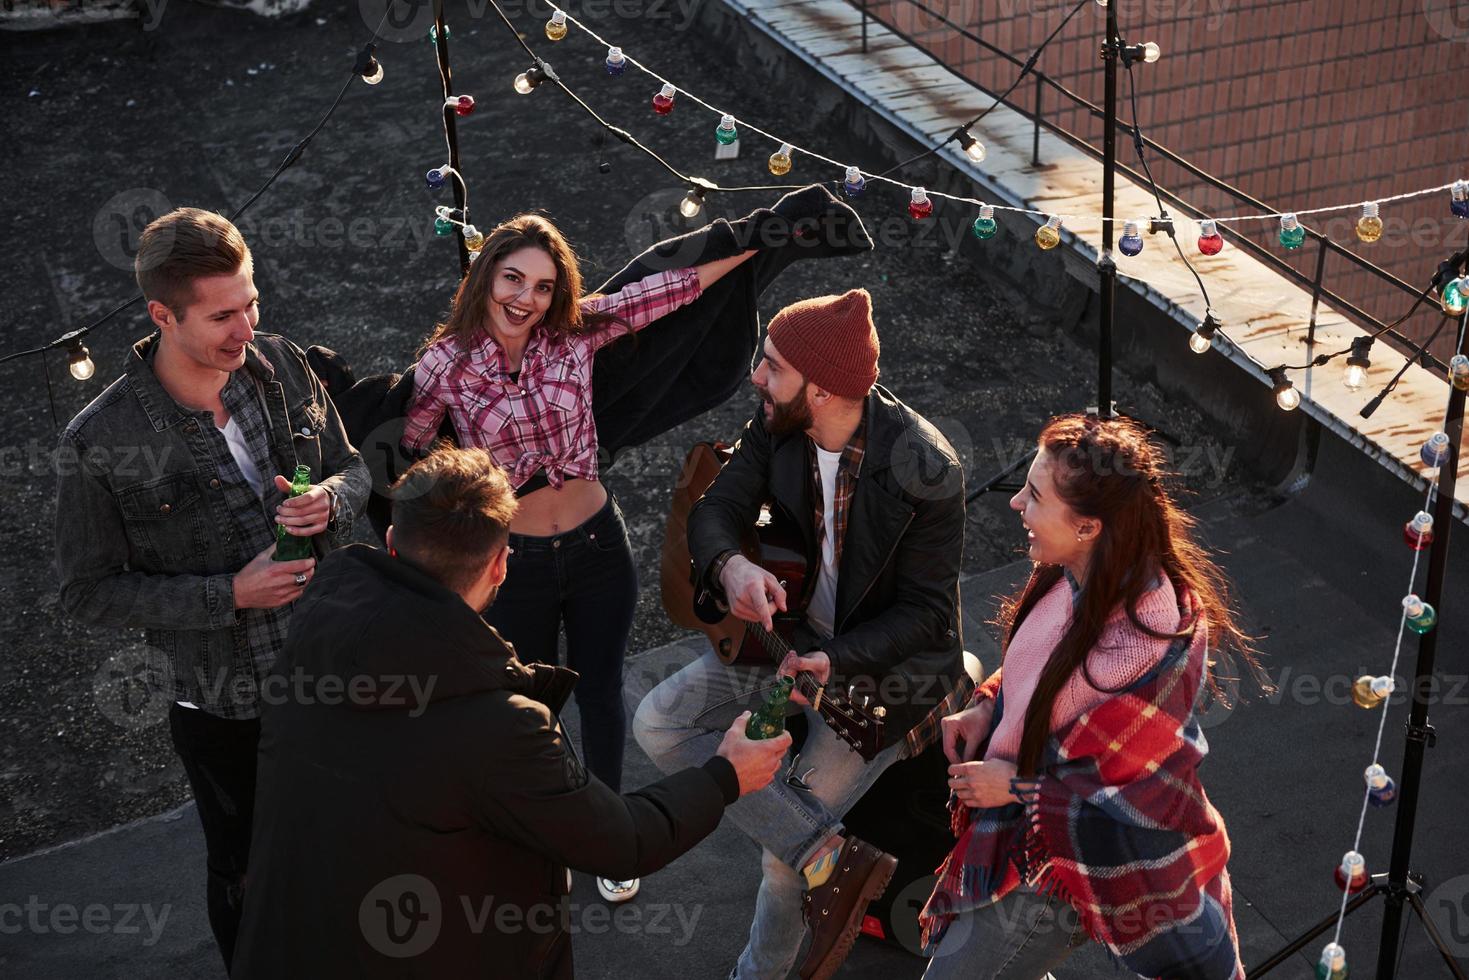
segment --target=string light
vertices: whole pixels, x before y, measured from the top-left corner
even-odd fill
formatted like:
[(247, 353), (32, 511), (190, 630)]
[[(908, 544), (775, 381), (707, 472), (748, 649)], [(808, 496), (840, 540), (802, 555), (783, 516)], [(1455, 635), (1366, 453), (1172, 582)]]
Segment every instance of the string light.
[(1425, 442), (1420, 451), (1420, 458), (1427, 467), (1436, 469), (1448, 462), (1450, 451), (1450, 441), (1446, 432), (1441, 431), (1433, 433)]
[(1317, 980), (1347, 980), (1348, 976), (1345, 951), (1343, 947), (1335, 942), (1326, 945), (1323, 949), (1315, 973)]
[(1287, 411), (1295, 410), (1301, 404), (1301, 395), (1287, 376), (1285, 367), (1270, 368), (1269, 374), (1277, 404), (1280, 409)]
[(777, 151), (770, 156), (768, 163), (768, 168), (771, 174), (777, 176), (783, 176), (792, 169), (792, 146), (788, 143), (782, 143)]
[(1436, 623), (1436, 612), (1433, 606), (1423, 601), (1415, 594), (1410, 594), (1402, 600), (1406, 623), (1410, 629), (1419, 634), (1428, 633)]
[[(431, 44), (436, 44), (438, 36), (437, 29), (437, 25), (430, 25), (427, 34), (427, 38)], [(451, 30), (450, 26), (446, 24), (444, 34), (445, 39), (448, 40), (451, 36)]]
[(1370, 336), (1358, 336), (1351, 341), (1350, 353), (1347, 357), (1343, 383), (1346, 388), (1351, 391), (1359, 390), (1366, 382), (1368, 370), (1371, 362), (1369, 352), (1375, 340)]
[(1359, 240), (1365, 243), (1372, 243), (1377, 241), (1381, 238), (1383, 231), (1383, 223), (1378, 213), (1378, 203), (1370, 202), (1362, 205), (1362, 212), (1356, 226), (1356, 233)]
[(692, 186), (678, 207), (683, 218), (691, 219), (697, 216), (703, 208), (705, 189), (697, 186)]
[(366, 84), (374, 86), (380, 83), (384, 76), (384, 70), (381, 64), (375, 58), (375, 44), (368, 43), (359, 54), (353, 71), (360, 76)]
[(1292, 250), (1302, 247), (1305, 237), (1305, 229), (1299, 224), (1296, 213), (1287, 213), (1280, 216), (1279, 241), (1282, 247)]
[(480, 251), (483, 247), (485, 243), (485, 237), (473, 224), (467, 224), (463, 226), (462, 232), (466, 248), (472, 253)]
[(545, 23), (545, 33), (547, 38), (554, 42), (564, 39), (567, 33), (567, 14), (560, 9), (553, 11), (551, 18)]
[(725, 112), (721, 118), (720, 122), (715, 131), (716, 140), (721, 145), (730, 145), (738, 140), (738, 133), (734, 116)]
[(1404, 526), (1404, 535), (1406, 543), (1415, 551), (1424, 551), (1432, 544), (1434, 521), (1432, 515), (1425, 511), (1420, 511)]
[(467, 117), (475, 111), (475, 101), (472, 95), (459, 95), (446, 98), (444, 102), (444, 107), (453, 109), (456, 114), (462, 117)]
[(89, 380), (95, 374), (95, 364), (90, 357), (88, 349), (77, 339), (72, 342), (68, 353), (69, 370), (74, 379), (81, 381)]
[(1195, 353), (1200, 354), (1206, 353), (1212, 348), (1216, 334), (1221, 324), (1217, 314), (1213, 309), (1206, 309), (1206, 315), (1204, 321), (1198, 324), (1189, 340), (1190, 349)]
[(514, 90), (521, 95), (528, 95), (543, 83), (549, 75), (541, 66), (537, 65), (530, 68), (516, 76), (513, 83)]
[(1367, 886), (1370, 880), (1366, 870), (1365, 860), (1361, 854), (1353, 850), (1345, 853), (1335, 872), (1335, 877), (1338, 887), (1350, 894), (1358, 893)]
[(989, 204), (981, 205), (979, 215), (972, 224), (972, 231), (975, 237), (982, 240), (987, 240), (995, 236), (998, 230), (998, 225), (994, 217), (994, 207)]
[(1224, 240), (1218, 231), (1216, 222), (1212, 219), (1207, 219), (1200, 222), (1200, 236), (1197, 243), (1199, 251), (1205, 255), (1216, 255), (1221, 251), (1224, 245)]
[(1451, 189), (1451, 213), (1460, 218), (1469, 218), (1469, 181), (1461, 179), (1455, 181)]
[(962, 149), (969, 160), (977, 164), (983, 162), (986, 157), (986, 150), (982, 142), (975, 138), (967, 127), (959, 131), (958, 138)]
[(436, 219), (434, 225), (435, 235), (442, 237), (452, 235), (456, 222), (456, 210), (441, 205), (435, 208)]
[(1060, 242), (1061, 217), (1057, 215), (1049, 215), (1045, 224), (1038, 228), (1034, 236), (1036, 244), (1043, 250), (1049, 250), (1055, 248)]
[(1143, 249), (1143, 242), (1140, 232), (1139, 220), (1129, 220), (1124, 223), (1124, 231), (1119, 240), (1119, 250), (1125, 255), (1130, 257), (1138, 255)]
[(1390, 805), (1396, 799), (1396, 784), (1387, 774), (1383, 766), (1377, 763), (1373, 763), (1364, 772), (1364, 777), (1369, 788), (1369, 803), (1374, 806), (1383, 807)]
[(611, 76), (620, 76), (625, 72), (628, 62), (619, 46), (610, 46), (604, 64), (606, 73)]
[(435, 190), (442, 188), (446, 182), (449, 175), (458, 173), (450, 165), (446, 164), (427, 171), (425, 178), (428, 189)]
[(1440, 288), (1440, 303), (1444, 313), (1450, 316), (1461, 316), (1469, 306), (1469, 278), (1453, 278), (1445, 282)]
[(910, 216), (915, 220), (921, 220), (932, 215), (933, 211), (933, 204), (927, 196), (924, 187), (914, 187), (911, 193), (908, 209)]
[(1354, 682), (1353, 691), (1353, 700), (1360, 708), (1371, 709), (1384, 702), (1394, 690), (1396, 684), (1390, 676), (1379, 676), (1363, 675)]
[(652, 98), (652, 107), (654, 112), (659, 115), (667, 115), (672, 112), (674, 105), (674, 97), (677, 90), (671, 83), (663, 83), (661, 90)]
[(1152, 41), (1141, 44), (1129, 45), (1122, 48), (1122, 59), (1125, 67), (1139, 61), (1149, 64), (1155, 63), (1160, 59), (1161, 50), (1158, 44)]
[(1454, 388), (1463, 391), (1469, 391), (1469, 356), (1462, 354), (1457, 354), (1450, 360), (1449, 369), (1450, 381)]
[(848, 166), (845, 171), (843, 189), (848, 197), (855, 197), (861, 194), (865, 188), (866, 181), (859, 168), (855, 166)]

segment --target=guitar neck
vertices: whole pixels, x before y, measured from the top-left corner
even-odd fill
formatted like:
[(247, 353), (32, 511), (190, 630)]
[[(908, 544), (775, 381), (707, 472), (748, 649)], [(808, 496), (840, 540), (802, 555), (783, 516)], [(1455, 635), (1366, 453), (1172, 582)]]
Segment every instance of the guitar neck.
[[(785, 641), (776, 634), (757, 623), (747, 623), (747, 628), (758, 640), (777, 666), (784, 661), (789, 648)], [(800, 671), (795, 676), (794, 681), (795, 689), (815, 704), (817, 694), (822, 690), (822, 686), (810, 671)]]

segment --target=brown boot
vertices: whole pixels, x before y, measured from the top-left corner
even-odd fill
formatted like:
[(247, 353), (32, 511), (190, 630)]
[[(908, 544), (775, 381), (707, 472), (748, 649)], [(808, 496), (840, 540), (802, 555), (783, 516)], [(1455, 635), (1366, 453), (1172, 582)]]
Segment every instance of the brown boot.
[(810, 946), (800, 969), (801, 980), (824, 980), (832, 976), (850, 953), (869, 903), (881, 895), (890, 881), (897, 867), (897, 859), (856, 838), (847, 838), (839, 855), (836, 869), (826, 883), (805, 893), (803, 913), (812, 934)]

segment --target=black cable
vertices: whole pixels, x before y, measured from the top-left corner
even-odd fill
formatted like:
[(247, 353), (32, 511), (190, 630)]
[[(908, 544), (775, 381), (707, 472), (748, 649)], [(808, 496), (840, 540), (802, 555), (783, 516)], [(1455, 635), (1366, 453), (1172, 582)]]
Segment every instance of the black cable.
[[(1012, 83), (992, 104), (972, 119), (959, 127), (939, 144), (895, 165), (875, 176), (884, 177), (936, 153), (951, 142), (955, 141), (973, 126), (978, 124), (990, 112), (1003, 103), (1034, 68), (1042, 52), (1069, 22), (1091, 0), (1080, 0), (1027, 59)], [(925, 5), (914, 0), (914, 5), (930, 15), (937, 15)]]

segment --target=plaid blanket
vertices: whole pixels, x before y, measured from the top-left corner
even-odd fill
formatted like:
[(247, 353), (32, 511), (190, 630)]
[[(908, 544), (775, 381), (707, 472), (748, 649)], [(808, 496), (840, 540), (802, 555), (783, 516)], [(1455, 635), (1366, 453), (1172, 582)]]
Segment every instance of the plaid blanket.
[[(1026, 880), (1043, 893), (1059, 893), (1077, 910), (1086, 932), (1138, 976), (1206, 980), (1242, 979), (1226, 864), (1231, 850), (1222, 820), (1207, 798), (1196, 774), (1208, 747), (1193, 710), (1202, 687), (1208, 633), (1202, 628), (1173, 644), (1155, 668), (1050, 739), (1039, 777), (1013, 783), (1021, 803), (975, 810), (951, 802), (957, 844), (938, 870), (939, 880), (920, 917), (925, 948), (932, 949), (955, 914), (1002, 898)], [(976, 692), (976, 698), (999, 694), (997, 676)], [(1194, 619), (1193, 598), (1184, 594), (1185, 622)], [(995, 722), (1004, 707), (998, 698)]]

